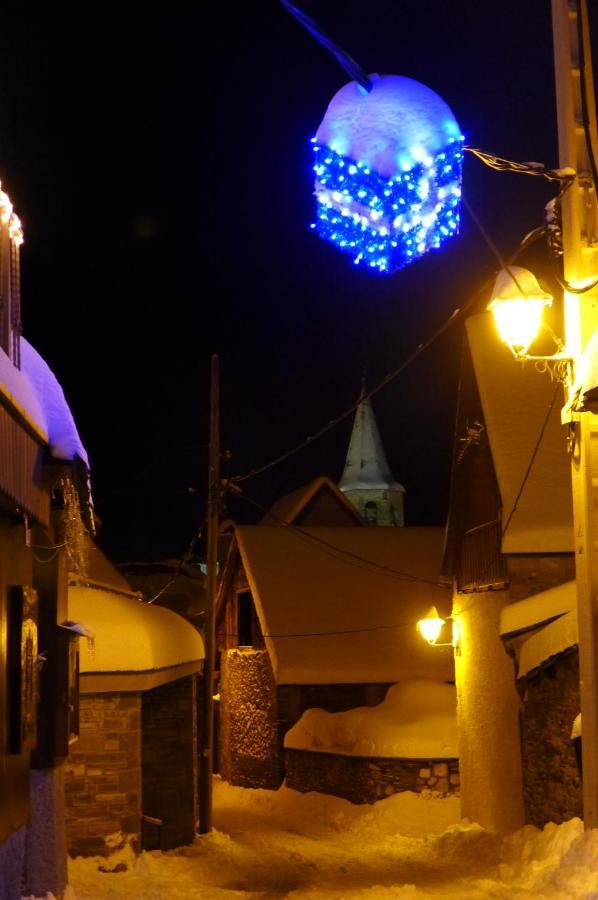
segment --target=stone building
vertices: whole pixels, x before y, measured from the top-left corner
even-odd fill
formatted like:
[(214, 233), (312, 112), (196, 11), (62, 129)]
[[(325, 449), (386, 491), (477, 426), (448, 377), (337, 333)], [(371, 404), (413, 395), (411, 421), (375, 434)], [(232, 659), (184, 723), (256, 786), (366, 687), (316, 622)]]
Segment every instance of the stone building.
[(490, 828), (509, 832), (526, 822), (542, 825), (549, 821), (561, 821), (579, 813), (579, 784), (570, 737), (572, 721), (579, 709), (578, 686), (575, 678), (574, 615), (570, 605), (574, 567), (570, 466), (555, 385), (532, 366), (522, 366), (498, 339), (490, 312), (467, 319), (457, 412), (450, 502), (443, 575), (454, 584), (453, 615), (459, 634), (459, 651), (455, 658), (458, 702), (462, 814)]
[(370, 399), (366, 395), (364, 386), (356, 413), (343, 474), (338, 486), (358, 512), (362, 520), (368, 525), (389, 526), (404, 526), (404, 487), (394, 480), (386, 456)]
[(0, 192), (0, 502), (0, 707), (3, 711), (0, 732), (0, 896), (5, 900), (19, 900), (23, 884), (27, 895), (62, 897), (67, 881), (64, 817), (63, 765), (71, 737), (76, 731), (76, 640), (63, 624), (67, 617), (67, 568), (80, 565), (80, 543), (86, 529), (92, 528), (87, 457), (62, 390), (47, 364), (21, 334), (19, 251), (22, 238), (21, 227), (6, 193)]
[[(321, 508), (328, 520), (335, 515), (348, 516), (348, 524), (338, 527), (316, 525), (314, 500), (323, 495), (310, 489), (292, 499), (292, 515), (279, 504), (276, 520), (286, 524), (237, 527), (233, 533), (221, 580), (217, 611), (220, 775), (236, 785), (277, 789), (285, 776), (284, 735), (309, 708), (318, 707), (333, 713), (381, 703), (393, 683), (422, 676), (442, 682), (453, 679), (452, 653), (427, 646), (417, 635), (416, 624), (433, 603), (445, 609), (450, 593), (437, 585), (443, 542), (443, 529), (425, 528), (379, 529), (358, 525), (341, 497), (335, 514), (328, 502), (338, 489), (326, 486)], [(296, 525), (310, 514), (310, 525)], [(323, 780), (319, 789), (328, 789)]]
[(204, 650), (200, 633), (172, 610), (143, 602), (95, 545), (91, 546), (87, 576), (69, 576), (69, 618), (80, 626), (80, 732), (79, 740), (73, 743), (65, 766), (67, 846), (72, 855), (105, 854), (126, 841), (136, 849), (169, 849), (194, 841), (197, 817), (197, 678), (203, 667)]

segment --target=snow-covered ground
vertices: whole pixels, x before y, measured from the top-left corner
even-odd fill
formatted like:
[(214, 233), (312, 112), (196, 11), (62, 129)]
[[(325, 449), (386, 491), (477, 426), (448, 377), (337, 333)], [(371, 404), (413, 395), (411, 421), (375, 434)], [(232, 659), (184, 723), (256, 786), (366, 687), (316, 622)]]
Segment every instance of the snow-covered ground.
[(221, 900), (236, 898), (275, 900), (419, 900), (423, 898), (487, 898), (571, 900), (578, 898), (598, 900), (598, 831), (585, 834), (578, 819), (557, 827), (551, 824), (541, 831), (529, 826), (505, 840), (459, 818), (459, 799), (409, 794), (395, 795), (372, 806), (355, 806), (343, 800), (314, 793), (302, 795), (283, 787), (279, 792), (233, 788), (217, 780), (215, 787), (215, 832), (196, 839), (195, 845), (172, 852), (144, 852), (137, 860), (125, 850), (111, 858), (109, 866), (125, 860), (130, 868), (122, 873), (101, 873), (97, 867), (108, 863), (103, 859), (76, 859), (70, 863), (71, 900)]

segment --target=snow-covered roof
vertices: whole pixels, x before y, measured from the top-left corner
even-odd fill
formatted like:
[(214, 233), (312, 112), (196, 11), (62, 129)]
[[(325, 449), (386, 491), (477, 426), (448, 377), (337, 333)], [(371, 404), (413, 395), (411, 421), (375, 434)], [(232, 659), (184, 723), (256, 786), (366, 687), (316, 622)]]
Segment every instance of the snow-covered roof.
[(346, 492), (359, 489), (375, 489), (404, 491), (404, 487), (394, 480), (386, 456), (370, 400), (363, 392), (355, 417), (344, 470), (339, 485), (341, 491)]
[(578, 641), (578, 628), (577, 609), (572, 610), (544, 627), (534, 634), (521, 646), (518, 675), (519, 679), (544, 663), (576, 645)]
[(453, 651), (429, 646), (417, 633), (416, 624), (432, 606), (450, 612), (450, 592), (437, 586), (443, 546), (442, 528), (289, 528), (258, 525), (238, 527), (236, 538), (278, 683), (297, 684), (392, 682), (409, 677), (431, 677), (441, 680), (453, 678)]
[(526, 630), (549, 620), (565, 614), (575, 608), (577, 597), (575, 581), (570, 581), (538, 593), (521, 601), (511, 604), (503, 609), (501, 613), (500, 630), (501, 635), (505, 635)]
[(384, 701), (376, 707), (360, 707), (343, 712), (330, 713), (320, 709), (308, 709), (285, 736), (284, 746), (288, 748), (363, 757), (432, 758), (458, 758), (456, 709), (457, 705), (455, 686), (430, 679), (414, 679), (404, 681), (390, 688)]
[(292, 524), (299, 518), (316, 496), (322, 492), (327, 492), (337, 503), (341, 507), (342, 513), (346, 513), (356, 524), (361, 525), (361, 519), (352, 504), (347, 500), (334, 482), (326, 476), (320, 476), (277, 500), (263, 518), (264, 523), (273, 525), (284, 523)]
[(93, 540), (88, 537), (88, 565), (85, 577), (72, 573), (69, 578), (68, 599), (68, 620), (78, 628), (89, 629), (93, 637), (91, 641), (80, 640), (80, 671), (83, 676), (138, 673), (153, 673), (201, 660), (205, 657), (202, 637), (194, 627), (177, 614), (167, 609), (142, 602), (127, 581)]
[(48, 443), (48, 426), (45, 413), (38, 394), (25, 372), (17, 368), (5, 352), (0, 347), (0, 392), (27, 422), (44, 443)]
[(21, 374), (29, 382), (37, 398), (37, 408), (41, 413), (42, 428), (47, 435), (51, 454), (54, 458), (71, 461), (78, 455), (88, 466), (88, 457), (79, 436), (75, 422), (62, 388), (49, 366), (27, 340), (21, 337)]
[(421, 153), (434, 155), (452, 141), (460, 139), (460, 129), (450, 108), (433, 90), (411, 78), (394, 75), (372, 76), (373, 86), (368, 93), (354, 81), (343, 86), (332, 99), (316, 134), (316, 143), (327, 145), (342, 155), (369, 165), (382, 176), (390, 176), (421, 162)]
[(137, 597), (124, 595), (109, 589), (74, 583), (69, 586), (68, 595), (69, 620), (82, 623), (92, 629), (95, 636), (92, 643), (82, 638), (80, 646), (80, 674), (151, 672), (203, 659), (205, 655), (202, 637), (196, 629), (181, 617), (167, 609), (142, 603)]
[[(498, 339), (492, 315), (486, 313), (470, 317), (466, 323), (468, 337), (502, 502), (503, 527), (512, 510), (524, 479), (555, 389), (549, 377), (536, 371), (532, 365), (522, 365)], [(503, 553), (532, 553), (569, 552), (573, 550), (572, 506), (570, 466), (566, 448), (566, 435), (560, 421), (560, 403), (555, 403), (536, 457), (524, 489), (503, 540)]]

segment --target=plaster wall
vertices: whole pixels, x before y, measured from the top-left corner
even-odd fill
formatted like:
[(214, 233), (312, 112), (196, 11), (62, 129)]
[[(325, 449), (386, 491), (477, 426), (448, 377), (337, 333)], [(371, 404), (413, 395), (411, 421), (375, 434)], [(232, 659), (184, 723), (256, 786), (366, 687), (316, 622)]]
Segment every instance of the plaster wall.
[(507, 833), (522, 827), (524, 820), (519, 722), (519, 698), (515, 684), (514, 666), (499, 636), (500, 611), (510, 601), (507, 591), (486, 591), (477, 593), (454, 594), (453, 611), (459, 631), (459, 650), (455, 656), (456, 681), (458, 706), (459, 746), (462, 815), (492, 831)]

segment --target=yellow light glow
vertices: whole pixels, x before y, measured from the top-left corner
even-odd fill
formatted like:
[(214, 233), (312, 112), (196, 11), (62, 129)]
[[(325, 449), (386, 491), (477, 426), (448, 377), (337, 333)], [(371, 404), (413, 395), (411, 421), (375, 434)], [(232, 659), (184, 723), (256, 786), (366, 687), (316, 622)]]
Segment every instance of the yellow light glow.
[(432, 607), (429, 611), (426, 617), (418, 621), (417, 628), (421, 635), (428, 643), (432, 644), (436, 643), (446, 620), (439, 617), (436, 607)]
[(501, 340), (509, 347), (516, 356), (524, 356), (537, 336), (541, 326), (544, 306), (552, 304), (552, 296), (542, 289), (535, 276), (528, 270), (518, 266), (510, 266), (509, 268), (500, 270), (496, 278), (491, 301), (488, 308), (493, 314)]
[(546, 298), (536, 297), (519, 297), (511, 299), (496, 299), (491, 302), (488, 308), (492, 311), (501, 340), (510, 347), (516, 355), (524, 355), (537, 337), (541, 326), (544, 307), (547, 303)]

